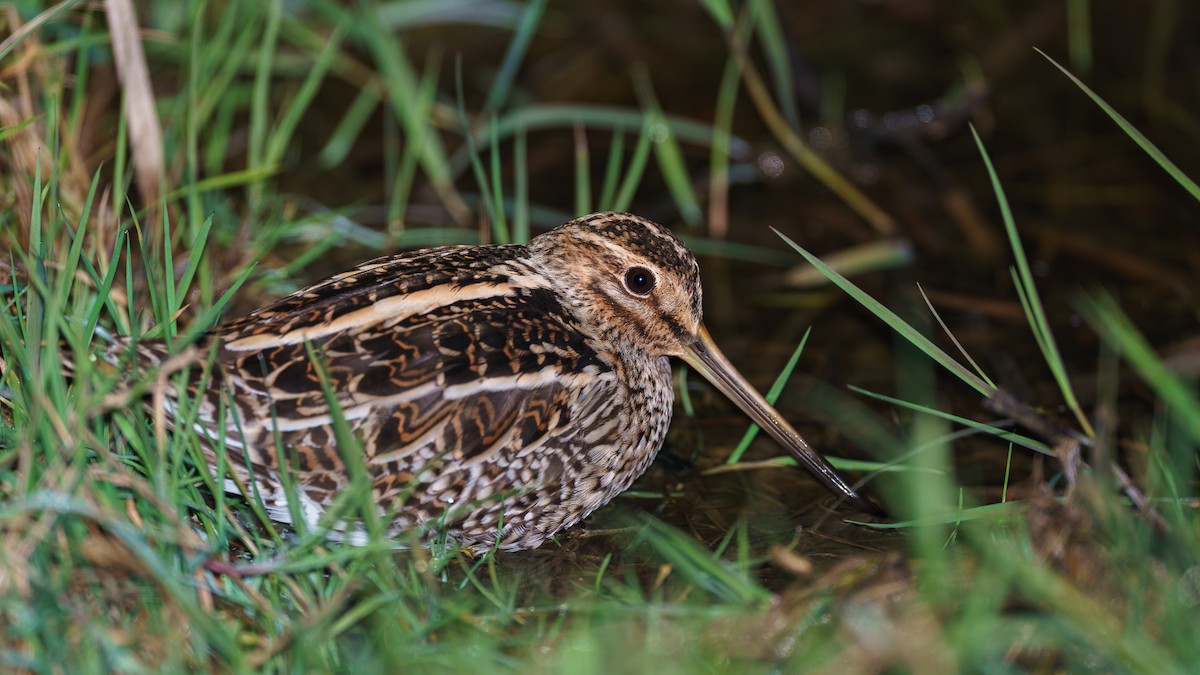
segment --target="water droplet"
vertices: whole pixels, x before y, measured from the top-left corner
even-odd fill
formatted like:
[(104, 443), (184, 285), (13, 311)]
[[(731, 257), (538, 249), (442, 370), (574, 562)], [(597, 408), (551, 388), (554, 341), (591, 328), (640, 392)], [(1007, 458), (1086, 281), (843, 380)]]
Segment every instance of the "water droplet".
[(766, 176), (772, 178), (777, 178), (782, 174), (785, 167), (783, 160), (776, 154), (768, 151), (759, 155), (757, 163), (761, 172)]
[(827, 150), (831, 148), (835, 145), (834, 137), (831, 131), (827, 128), (818, 126), (813, 128), (809, 132), (809, 141), (813, 148), (817, 150)]

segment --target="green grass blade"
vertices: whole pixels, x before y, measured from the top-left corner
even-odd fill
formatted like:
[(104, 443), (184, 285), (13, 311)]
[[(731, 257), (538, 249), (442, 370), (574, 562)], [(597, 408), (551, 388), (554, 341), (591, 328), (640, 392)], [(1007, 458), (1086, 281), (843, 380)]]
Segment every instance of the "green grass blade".
[(303, 115), (308, 109), (335, 60), (340, 54), (339, 50), (350, 26), (351, 18), (348, 14), (333, 30), (325, 40), (324, 46), (316, 57), (298, 91), (273, 127), (267, 139), (265, 158), (262, 164), (273, 165), (279, 164), (284, 155), (294, 143), (294, 133)]
[(796, 105), (795, 78), (791, 68), (791, 56), (782, 29), (782, 25), (771, 0), (749, 0), (750, 17), (755, 26), (755, 31), (761, 41), (763, 51), (767, 58), (775, 90), (775, 100), (778, 101), (787, 122), (795, 129), (800, 129), (800, 120)]
[(266, 0), (264, 7), (267, 13), (266, 25), (259, 44), (258, 57), (256, 64), (252, 101), (250, 113), (250, 128), (248, 152), (248, 169), (260, 168), (266, 164), (268, 145), (268, 127), (270, 120), (269, 104), (272, 80), (272, 68), (276, 51), (276, 44), (283, 13), (283, 0)]
[(646, 124), (642, 128), (630, 162), (620, 183), (620, 187), (611, 205), (611, 209), (617, 211), (627, 211), (632, 203), (637, 190), (641, 182), (653, 143), (652, 136), (653, 131), (650, 124)]
[(70, 0), (60, 3), (39, 14), (31, 21), (23, 25), (17, 30), (8, 35), (0, 44), (0, 60), (4, 58), (29, 35), (39, 30), (42, 26), (50, 24), (61, 15), (69, 11), (80, 0)]
[(850, 385), (850, 390), (868, 397), (928, 415), (932, 415), (990, 435), (1037, 452), (1043, 454), (1053, 456), (1053, 449), (1038, 440), (1008, 431), (992, 425), (980, 422), (946, 412), (933, 407), (922, 405), (871, 391)]
[(733, 28), (734, 18), (733, 9), (727, 0), (701, 0), (702, 5), (709, 11), (717, 25), (726, 30)]
[[(323, 359), (311, 342), (304, 342), (306, 352), (319, 378), (321, 387), (327, 404), (340, 455), (350, 480), (349, 488), (339, 493), (338, 500), (345, 498), (360, 518), (372, 542), (383, 541), (384, 527), (366, 467), (363, 447), (349, 425)], [(337, 509), (331, 507), (324, 517), (336, 523)]]
[(378, 16), (379, 9), (372, 3), (366, 15), (355, 21), (355, 29), (373, 55), (387, 84), (385, 88), (391, 108), (401, 122), (407, 139), (414, 144), (422, 167), (443, 204), (457, 222), (466, 224), (470, 219), (470, 210), (453, 184), (451, 166), (447, 159), (439, 134), (432, 126), (425, 109), (413, 106), (411, 102), (420, 100), (419, 88), (411, 63), (402, 50), (402, 42), (385, 29), (385, 25)]
[(954, 511), (940, 514), (932, 514), (921, 518), (903, 521), (896, 521), (883, 523), (875, 522), (847, 521), (866, 527), (885, 530), (892, 529), (907, 529), (938, 524), (954, 524), (977, 520), (988, 520), (1009, 518), (1023, 514), (1026, 509), (1024, 503), (1014, 502), (1006, 502), (959, 509)]
[[(853, 276), (911, 266), (915, 258), (912, 243), (904, 239), (885, 238), (868, 241), (832, 252), (823, 257), (824, 262), (844, 276)], [(783, 282), (794, 288), (804, 288), (820, 286), (828, 282), (827, 278), (816, 269), (808, 265), (801, 264), (787, 271), (782, 278)]]
[(212, 176), (172, 191), (165, 197), (165, 201), (172, 202), (183, 197), (200, 195), (204, 193), (224, 190), (233, 187), (255, 184), (277, 173), (280, 168), (276, 165), (266, 165), (234, 171)]
[(1068, 406), (1072, 410), (1085, 433), (1090, 437), (1094, 433), (1078, 402), (1037, 291), (1032, 272), (1023, 248), (1005, 192), (982, 140), (972, 124), (971, 130), (989, 176), (1013, 253), (1019, 278), (1018, 290), (1023, 298), (1023, 304), (1028, 308), (1027, 315), (1036, 340)]
[[(596, 207), (599, 211), (612, 210), (620, 182), (621, 166), (623, 162), (624, 143), (625, 135), (624, 129), (615, 129), (606, 161), (604, 178)], [(577, 215), (584, 215), (582, 212)]]
[[(203, 252), (206, 246), (213, 223), (213, 216), (209, 215), (203, 222), (199, 230), (188, 248), (188, 262), (184, 272), (179, 281), (180, 299), (185, 298), (202, 260), (204, 259)], [(173, 311), (177, 311), (182, 308), (182, 304), (173, 307)]]
[(672, 133), (658, 102), (647, 72), (643, 69), (637, 69), (635, 79), (635, 86), (640, 101), (647, 114), (645, 122), (662, 175), (670, 193), (684, 221), (689, 225), (695, 227), (701, 221), (701, 210), (692, 189), (692, 185), (678, 140)]
[(995, 389), (982, 380), (969, 369), (958, 362), (904, 320), (815, 256), (800, 246), (781, 232), (775, 230), (776, 234), (835, 284), (949, 372), (985, 396), (991, 396)]
[[(492, 217), (493, 233), (497, 235), (498, 243), (504, 244), (509, 243), (503, 225), (495, 219), (498, 212), (502, 212), (502, 207), (495, 205), (494, 201), (500, 185), (493, 183), (484, 167), (482, 158), (474, 136), (470, 131), (471, 124), (466, 111), (462, 79), (461, 62), (456, 63), (455, 77), (457, 110), (459, 121), (464, 133), (470, 163), (485, 213)], [(490, 139), (493, 144), (492, 158), (496, 159), (495, 145), (498, 141), (494, 124), (488, 124), (488, 130), (491, 134)], [(497, 182), (499, 179), (497, 167), (493, 165), (492, 175)]]
[(512, 230), (514, 243), (527, 244), (531, 236), (530, 229), (530, 220), (527, 151), (527, 135), (522, 131), (515, 136), (513, 154), (514, 191), (513, 202), (513, 217)]
[(590, 153), (586, 130), (583, 125), (576, 125), (574, 129), (574, 151), (575, 165), (574, 182), (575, 186), (574, 213), (578, 215), (584, 215), (592, 212)]
[(489, 148), (490, 170), (490, 185), (491, 195), (489, 213), (492, 224), (493, 237), (497, 243), (504, 244), (513, 243), (508, 223), (505, 207), (505, 193), (503, 184), (502, 159), (498, 138), (495, 133), (495, 129), (492, 125), (491, 143)]
[(640, 523), (640, 532), (634, 546), (643, 542), (651, 547), (686, 580), (728, 602), (747, 604), (764, 602), (772, 596), (765, 588), (743, 574), (726, 561), (716, 557), (712, 552), (699, 546), (693, 538), (647, 514), (634, 518), (634, 522)]
[(179, 305), (176, 300), (178, 289), (176, 284), (174, 258), (174, 244), (170, 218), (168, 209), (162, 207), (163, 235), (163, 258), (162, 277), (163, 297), (162, 301), (163, 313), (158, 319), (164, 326), (164, 337), (168, 339), (175, 337), (177, 323), (176, 310)]
[(548, 0), (532, 0), (525, 7), (513, 39), (510, 43), (500, 67), (490, 89), (481, 114), (486, 117), (503, 106), (509, 96), (517, 71), (541, 20)]
[(1086, 94), (1132, 139), (1195, 199), (1200, 201), (1200, 186), (1189, 177), (1177, 166), (1152, 142), (1111, 106), (1077, 77), (1044, 52), (1035, 48), (1036, 51), (1048, 60)]
[(358, 92), (353, 101), (344, 113), (318, 155), (318, 163), (325, 168), (336, 167), (345, 161), (356, 141), (379, 104), (378, 93), (371, 88), (365, 87)]
[(1082, 73), (1087, 74), (1091, 72), (1093, 63), (1092, 42), (1091, 0), (1067, 0), (1067, 24), (1068, 46), (1071, 62), (1074, 68)]
[(1119, 308), (1115, 300), (1106, 294), (1096, 297), (1084, 296), (1080, 302), (1080, 308), (1086, 318), (1117, 350), (1155, 392), (1165, 405), (1174, 413), (1173, 420), (1184, 428), (1194, 443), (1200, 444), (1200, 399), (1194, 389), (1168, 370), (1132, 322)]
[[(423, 139), (409, 139), (403, 146), (403, 150), (388, 199), (388, 223), (391, 228), (403, 228), (406, 221), (406, 212), (421, 161)], [(434, 106), (438, 92), (437, 88), (441, 62), (441, 52), (434, 51), (428, 56), (418, 89), (418, 96), (413, 105), (422, 111), (421, 116), (427, 116)]]
[(728, 210), (730, 178), (730, 144), (740, 76), (736, 60), (730, 58), (726, 63), (718, 91), (714, 123), (714, 137), (710, 153), (709, 168), (709, 201), (708, 224), (710, 236), (722, 240), (729, 231), (729, 218)]
[(983, 370), (958, 339), (951, 331), (940, 315), (919, 283), (918, 282), (917, 287), (929, 311), (948, 338), (955, 346), (966, 361), (979, 377), (991, 387), (996, 388), (995, 384), (991, 379)]
[[(811, 333), (811, 327), (805, 331), (801, 340), (765, 396), (768, 402), (774, 405), (789, 380), (796, 366)], [(724, 463), (729, 464), (736, 464), (761, 430), (757, 424), (752, 424), (746, 431), (741, 439)]]
[(9, 138), (19, 133), (42, 118), (43, 114), (35, 115), (16, 124), (4, 127), (0, 127), (0, 142), (6, 141)]
[(400, 2), (395, 1), (380, 3), (375, 17), (388, 31), (399, 31), (457, 23), (508, 29), (518, 26), (525, 10), (524, 3), (502, 0), (490, 0), (483, 2), (476, 0), (407, 0)]
[[(81, 260), (83, 245), (85, 238), (84, 234), (88, 231), (88, 224), (100, 180), (100, 174), (98, 170), (94, 175), (81, 213), (80, 220), (75, 232), (71, 234), (71, 244), (66, 261), (63, 262), (58, 277), (55, 295), (61, 298), (65, 301)], [(65, 220), (65, 213), (61, 217)]]

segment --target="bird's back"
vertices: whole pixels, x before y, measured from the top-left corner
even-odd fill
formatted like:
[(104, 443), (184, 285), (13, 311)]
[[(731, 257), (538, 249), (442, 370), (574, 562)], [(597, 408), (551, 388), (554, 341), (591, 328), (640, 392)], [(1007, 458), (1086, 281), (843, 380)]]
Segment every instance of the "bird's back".
[[(563, 305), (550, 280), (529, 267), (518, 247), (457, 248), (453, 246), (378, 259), (305, 289), (215, 330), (193, 348), (186, 393), (171, 388), (169, 399), (186, 398), (199, 404), (196, 426), (213, 466), (229, 466), (242, 483), (255, 486), (274, 518), (290, 521), (295, 510), (312, 525), (351, 481), (346, 452), (359, 452), (375, 496), (394, 533), (437, 522), (461, 543), (488, 546), (498, 537), (503, 547), (528, 548), (586, 515), (640, 475), (659, 447), (666, 424), (645, 440), (630, 411), (670, 408), (669, 374), (664, 360), (635, 371), (606, 351), (605, 345)], [(162, 342), (144, 341), (136, 346), (137, 361), (156, 368), (169, 360)], [(352, 442), (335, 434), (335, 415), (345, 418)], [(286, 483), (297, 485), (301, 503), (289, 505)], [(354, 523), (324, 523), (337, 529), (356, 531)], [(279, 474), (292, 470), (291, 482)], [(188, 407), (173, 401), (172, 410)]]

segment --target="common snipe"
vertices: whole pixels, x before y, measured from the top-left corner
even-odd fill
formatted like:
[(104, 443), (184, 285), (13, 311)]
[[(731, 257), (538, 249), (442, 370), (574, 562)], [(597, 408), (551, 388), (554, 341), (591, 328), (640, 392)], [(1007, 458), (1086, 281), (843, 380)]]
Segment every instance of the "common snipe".
[[(380, 511), (390, 517), (389, 534), (435, 524), (461, 545), (527, 550), (577, 522), (624, 490), (645, 471), (664, 442), (674, 401), (668, 357), (681, 357), (754, 419), (833, 491), (864, 511), (878, 508), (857, 494), (744, 379), (718, 350), (701, 322), (701, 288), (697, 262), (680, 240), (665, 227), (629, 214), (601, 213), (574, 220), (523, 245), (432, 248), (371, 260), (209, 332), (191, 352), (216, 357), (209, 377), (201, 357), (192, 365), (187, 393), (200, 402), (196, 426), (213, 467), (228, 465), (243, 483), (256, 487), (273, 519), (292, 521), (280, 467), (291, 466), (302, 515), (312, 526), (351, 478), (337, 442), (323, 379), (362, 446), (362, 456)], [(133, 346), (115, 344), (109, 357), (118, 360), (132, 354), (143, 367), (160, 367), (167, 359), (164, 343), (142, 339)], [(361, 524), (327, 523), (334, 538), (360, 539)], [(167, 388), (169, 403), (180, 393)], [(275, 448), (293, 457), (285, 463)]]

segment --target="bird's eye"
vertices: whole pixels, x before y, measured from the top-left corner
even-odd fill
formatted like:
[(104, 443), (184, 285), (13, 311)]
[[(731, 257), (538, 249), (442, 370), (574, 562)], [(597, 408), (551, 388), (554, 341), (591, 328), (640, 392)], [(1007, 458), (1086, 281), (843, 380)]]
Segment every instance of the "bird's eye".
[(656, 279), (653, 273), (649, 270), (643, 267), (632, 267), (627, 272), (625, 276), (625, 283), (626, 287), (630, 292), (640, 296), (646, 296), (652, 291), (656, 283)]

